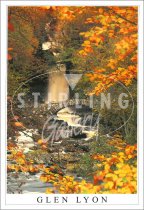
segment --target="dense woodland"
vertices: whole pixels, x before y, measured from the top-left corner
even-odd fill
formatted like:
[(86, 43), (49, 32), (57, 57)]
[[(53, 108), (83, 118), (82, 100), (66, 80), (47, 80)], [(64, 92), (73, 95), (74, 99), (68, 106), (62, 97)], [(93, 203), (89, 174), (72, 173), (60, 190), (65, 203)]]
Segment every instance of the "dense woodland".
[[(8, 165), (8, 174), (19, 173), (29, 173), (33, 175), (37, 173), (41, 173), (40, 180), (45, 183), (52, 183), (54, 187), (47, 189), (45, 193), (136, 193), (136, 160), (137, 150), (136, 148), (137, 142), (137, 44), (138, 40), (137, 29), (138, 14), (137, 7), (113, 7), (109, 6), (105, 7), (62, 7), (48, 6), (46, 7), (9, 7), (8, 26), (8, 128), (8, 150), (9, 154), (8, 159), (14, 163)], [(50, 155), (50, 146), (41, 139), (41, 135), (33, 137), (36, 147), (32, 152), (25, 154), (20, 150), (18, 150), (15, 139), (19, 131), (24, 131), (25, 127), (41, 129), (43, 122), (36, 114), (33, 119), (28, 119), (23, 117), (31, 115), (30, 110), (26, 108), (23, 112), (16, 109), (17, 104), (14, 100), (15, 116), (11, 113), (11, 105), (13, 96), (21, 84), (25, 83), (18, 91), (23, 91), (28, 95), (34, 90), (35, 85), (40, 86), (41, 91), (44, 92), (47, 85), (47, 77), (46, 72), (50, 72), (53, 66), (64, 64), (68, 74), (78, 72), (84, 75), (82, 79), (71, 95), (78, 91), (80, 95), (88, 97), (91, 95), (98, 97), (103, 92), (111, 91), (115, 99), (119, 93), (123, 91), (123, 86), (129, 91), (133, 99), (130, 103), (128, 109), (119, 109), (116, 100), (112, 102), (113, 108), (108, 112), (105, 110), (93, 109), (94, 114), (98, 112), (101, 114), (99, 132), (106, 133), (116, 130), (115, 132), (110, 133), (110, 139), (106, 136), (99, 136), (97, 141), (93, 140), (85, 147), (79, 144), (75, 149), (78, 153), (83, 150), (78, 158), (78, 161), (73, 164), (67, 163), (66, 168), (66, 174), (63, 170), (63, 165), (59, 158), (55, 159), (51, 162)], [(43, 43), (52, 42), (51, 48), (47, 50), (43, 50)], [(75, 180), (73, 174), (83, 174), (82, 180)], [(31, 78), (41, 74), (45, 74), (34, 82)], [(130, 115), (132, 117), (126, 122)], [(41, 158), (41, 162), (36, 160)], [(40, 102), (43, 103), (43, 97)]]

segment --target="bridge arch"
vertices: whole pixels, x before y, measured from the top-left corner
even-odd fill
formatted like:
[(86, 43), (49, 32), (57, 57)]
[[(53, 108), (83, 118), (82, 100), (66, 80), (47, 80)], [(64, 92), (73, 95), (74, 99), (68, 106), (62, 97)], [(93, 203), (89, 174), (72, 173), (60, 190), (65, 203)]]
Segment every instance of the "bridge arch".
[(73, 106), (77, 106), (76, 107), (80, 105), (82, 106), (86, 106), (90, 108), (90, 103), (88, 99), (79, 99), (78, 101), (75, 99), (72, 99), (62, 102), (57, 103), (53, 102), (47, 104), (48, 106), (48, 110), (51, 114), (55, 114), (61, 110), (67, 107)]

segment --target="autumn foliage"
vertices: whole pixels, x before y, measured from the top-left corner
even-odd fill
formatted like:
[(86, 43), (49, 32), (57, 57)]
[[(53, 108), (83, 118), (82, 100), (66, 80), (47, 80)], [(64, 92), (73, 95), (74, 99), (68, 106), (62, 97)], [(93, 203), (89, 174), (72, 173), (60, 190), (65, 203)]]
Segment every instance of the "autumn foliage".
[[(74, 69), (84, 75), (85, 79), (80, 87), (80, 93), (86, 91), (86, 95), (97, 95), (120, 83), (129, 88), (130, 86), (134, 101), (136, 102), (136, 96), (138, 40), (138, 8), (133, 6), (127, 7), (114, 6), (100, 7), (70, 7), (46, 6), (44, 7), (15, 8), (8, 20), (9, 40), (8, 56), (9, 68), (9, 91), (12, 96), (19, 84), (41, 73), (44, 73), (51, 69), (51, 65), (64, 64), (67, 66), (70, 73)], [(52, 193), (71, 194), (69, 193), (82, 194), (102, 194), (106, 193), (121, 194), (133, 194), (137, 193), (137, 158), (136, 129), (136, 103), (135, 103), (134, 112), (131, 124), (125, 123), (127, 115), (129, 116), (129, 110), (117, 111), (119, 121), (115, 125), (122, 124), (126, 125), (119, 131), (123, 134), (118, 136), (112, 134), (112, 138), (106, 140), (107, 146), (112, 146), (117, 150), (107, 153), (94, 152), (88, 153), (90, 161), (94, 161), (94, 171), (89, 172), (90, 177), (82, 177), (81, 181), (72, 176), (65, 174), (58, 163), (53, 161), (49, 167), (44, 163), (40, 163), (33, 158), (36, 152), (40, 152), (41, 156), (45, 151), (48, 156), (48, 149), (49, 145), (40, 137), (34, 140), (34, 147), (31, 151), (31, 157), (18, 147), (16, 142), (8, 142), (8, 155), (7, 157), (9, 162), (7, 166), (8, 173), (28, 173), (32, 175), (39, 174), (39, 180), (44, 183), (50, 183), (54, 186), (46, 190), (47, 194)], [(23, 131), (28, 118), (23, 123), (19, 114), (9, 119), (10, 126), (15, 131), (11, 139), (17, 138), (18, 130)], [(54, 48), (47, 52), (42, 51), (42, 43), (48, 41), (54, 43)], [(113, 121), (118, 121), (112, 117), (113, 112), (107, 122), (108, 126), (114, 127)], [(127, 135), (130, 140), (128, 144), (126, 140)], [(55, 49), (57, 45), (60, 49)], [(103, 117), (105, 120), (105, 112)], [(32, 87), (28, 86), (29, 90)], [(132, 142), (132, 135), (134, 139)]]
[[(11, 33), (12, 32), (14, 31), (14, 27), (12, 23), (11, 22), (11, 17), (9, 15), (8, 20), (8, 29)], [(8, 60), (11, 60), (12, 58), (11, 54), (9, 52), (8, 54)], [(12, 51), (14, 49), (12, 48), (8, 48), (8, 52)]]
[[(137, 33), (138, 11), (138, 7), (117, 7), (110, 6), (106, 7), (91, 7), (93, 8), (85, 7), (61, 7), (49, 8), (47, 9), (58, 10), (59, 25), (56, 29), (61, 30), (66, 22), (73, 22), (77, 19), (83, 14), (87, 14), (84, 24), (92, 25), (90, 26), (88, 31), (81, 32), (80, 34), (83, 38), (83, 42), (80, 49), (76, 52), (77, 56), (80, 56), (84, 63), (86, 68), (88, 62), (88, 70), (93, 72), (88, 74), (87, 75), (91, 82), (96, 83), (95, 87), (91, 93), (97, 95), (103, 91), (107, 89), (118, 82), (121, 82), (127, 86), (131, 84), (133, 80), (136, 80), (137, 76), (137, 51), (138, 37)], [(99, 59), (97, 63), (95, 63), (95, 59)], [(106, 51), (102, 54), (101, 51)]]
[(13, 171), (18, 172), (22, 171), (23, 172), (28, 172), (32, 174), (41, 173), (40, 180), (45, 183), (47, 182), (53, 184), (53, 189), (47, 189), (45, 193), (55, 193), (68, 194), (72, 193), (81, 194), (86, 194), (88, 193), (93, 194), (98, 193), (102, 194), (107, 193), (105, 194), (112, 193), (129, 194), (137, 192), (137, 145), (126, 145), (124, 141), (119, 138), (114, 137), (108, 144), (113, 145), (119, 149), (119, 153), (114, 153), (106, 155), (98, 154), (94, 154), (90, 157), (98, 161), (96, 165), (98, 169), (97, 171), (93, 173), (93, 183), (87, 181), (83, 179), (82, 181), (77, 181), (73, 176), (69, 176), (65, 175), (61, 169), (56, 163), (51, 166), (47, 167), (43, 164), (36, 164), (35, 166), (33, 159), (28, 159), (25, 154), (21, 151), (14, 145), (10, 144), (8, 146), (8, 150), (11, 151), (11, 155), (8, 155), (8, 159), (14, 161), (14, 164), (8, 164), (8, 173)]

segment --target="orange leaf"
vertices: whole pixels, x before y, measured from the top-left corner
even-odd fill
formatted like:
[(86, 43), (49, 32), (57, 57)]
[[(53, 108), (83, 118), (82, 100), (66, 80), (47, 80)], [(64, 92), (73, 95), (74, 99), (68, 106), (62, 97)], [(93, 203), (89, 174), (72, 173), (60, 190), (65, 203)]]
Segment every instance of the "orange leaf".
[(99, 181), (103, 181), (103, 176), (98, 176), (94, 175), (93, 180), (95, 181), (93, 181), (95, 185), (97, 185)]
[(19, 122), (15, 122), (14, 125), (17, 127), (24, 127), (23, 123)]
[(103, 9), (101, 7), (99, 10), (100, 15), (101, 14), (103, 13)]
[(12, 57), (9, 53), (8, 56), (8, 60), (12, 60)]
[(12, 31), (13, 32), (14, 31), (14, 27), (12, 23), (8, 23), (8, 30)]

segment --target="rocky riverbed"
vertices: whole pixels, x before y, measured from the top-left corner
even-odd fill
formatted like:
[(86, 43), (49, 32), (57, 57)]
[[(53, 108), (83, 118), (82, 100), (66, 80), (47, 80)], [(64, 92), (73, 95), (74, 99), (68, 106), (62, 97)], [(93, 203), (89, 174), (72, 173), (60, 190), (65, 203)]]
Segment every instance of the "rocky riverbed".
[[(15, 139), (15, 142), (19, 150), (22, 150), (26, 157), (33, 160), (35, 165), (39, 164), (43, 164), (47, 166), (54, 164), (58, 164), (63, 172), (63, 174), (72, 175), (77, 179), (82, 179), (76, 173), (76, 168), (80, 160), (80, 156), (90, 151), (89, 145), (92, 139), (96, 136), (96, 131), (93, 126), (93, 128), (89, 128), (88, 123), (88, 119), (83, 125), (82, 117), (81, 113), (77, 114), (72, 108), (65, 108), (57, 113), (57, 115), (49, 121), (48, 128), (45, 132), (45, 135), (52, 133), (52, 127), (49, 131), (49, 126), (55, 123), (56, 125), (56, 131), (63, 132), (63, 135), (59, 135), (59, 139), (56, 139), (56, 132), (54, 135), (54, 141), (48, 138), (48, 146), (45, 150), (41, 150), (41, 148), (37, 141), (34, 140), (33, 136), (39, 136), (40, 134), (38, 129), (27, 129), (23, 131), (19, 131)], [(7, 180), (8, 182), (7, 189), (8, 193), (45, 193), (46, 188), (53, 188), (53, 185), (50, 183), (43, 183), (39, 180), (41, 173), (35, 173), (35, 174), (27, 172), (23, 173), (24, 172), (8, 172)], [(8, 160), (8, 164), (12, 164), (12, 162)], [(63, 123), (63, 127), (59, 126)], [(74, 133), (74, 129), (75, 129), (77, 133)], [(66, 136), (64, 132), (68, 132)]]

